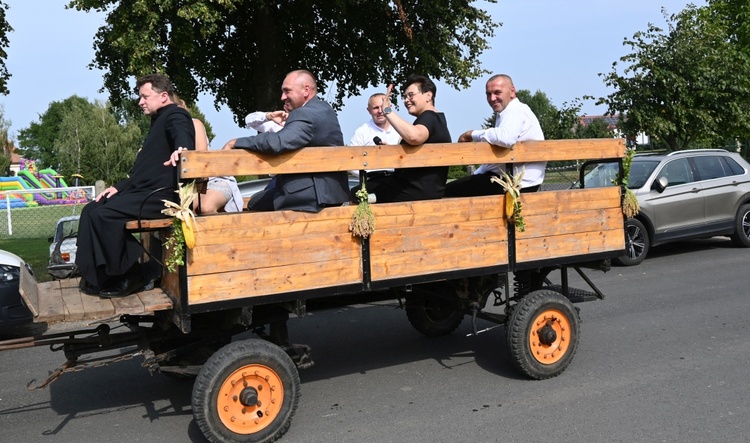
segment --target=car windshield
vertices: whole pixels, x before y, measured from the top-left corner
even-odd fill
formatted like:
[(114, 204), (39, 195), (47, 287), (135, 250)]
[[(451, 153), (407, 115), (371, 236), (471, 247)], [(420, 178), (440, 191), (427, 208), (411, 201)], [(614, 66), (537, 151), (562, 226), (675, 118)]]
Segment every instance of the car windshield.
[[(598, 165), (586, 174), (584, 180), (586, 188), (590, 188), (605, 187), (614, 185), (618, 172), (618, 163), (603, 163)], [(628, 183), (628, 188), (635, 189), (642, 188), (659, 163), (657, 160), (634, 160), (631, 165)]]
[(646, 160), (636, 161), (634, 160), (631, 164), (628, 185), (629, 189), (637, 189), (643, 187), (655, 169), (659, 164), (659, 160)]
[(58, 223), (57, 228), (55, 233), (55, 237), (54, 241), (57, 242), (63, 238), (67, 236), (76, 235), (78, 231), (78, 227), (79, 219), (69, 220)]

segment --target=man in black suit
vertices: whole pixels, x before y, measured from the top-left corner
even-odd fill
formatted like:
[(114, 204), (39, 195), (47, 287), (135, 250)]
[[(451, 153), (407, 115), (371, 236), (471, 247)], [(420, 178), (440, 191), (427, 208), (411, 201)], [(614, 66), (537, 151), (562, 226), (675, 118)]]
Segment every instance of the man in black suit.
[[(317, 98), (317, 86), (315, 77), (307, 70), (297, 70), (288, 74), (283, 82), (281, 99), (284, 103), (284, 108), (290, 111), (283, 128), (277, 132), (266, 132), (253, 136), (230, 140), (222, 149), (245, 149), (266, 154), (279, 154), (309, 146), (344, 146), (343, 137), (336, 114), (330, 105)], [(337, 172), (286, 174), (276, 176), (274, 186), (255, 195), (248, 205), (248, 209), (260, 211), (282, 210), (286, 209), (313, 212), (317, 212), (328, 206), (338, 206), (349, 201), (348, 179), (345, 171)]]
[(143, 253), (142, 247), (133, 236), (125, 231), (125, 221), (136, 219), (154, 219), (163, 217), (164, 199), (175, 201), (178, 177), (176, 168), (167, 168), (163, 165), (178, 148), (195, 150), (195, 129), (189, 113), (174, 103), (174, 89), (168, 77), (160, 74), (152, 74), (137, 79), (136, 87), (139, 93), (139, 104), (145, 115), (151, 116), (151, 127), (142, 148), (138, 151), (134, 165), (128, 178), (108, 187), (83, 209), (80, 217), (77, 244), (76, 264), (81, 274), (80, 288), (85, 294), (107, 297), (124, 297), (140, 289), (146, 282), (138, 260)]

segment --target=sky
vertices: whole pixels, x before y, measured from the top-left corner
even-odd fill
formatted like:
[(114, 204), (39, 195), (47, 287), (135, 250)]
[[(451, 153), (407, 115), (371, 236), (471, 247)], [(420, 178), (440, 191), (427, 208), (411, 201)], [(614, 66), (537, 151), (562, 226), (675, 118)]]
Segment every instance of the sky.
[[(663, 0), (500, 0), (495, 4), (476, 2), (503, 25), (496, 29), (488, 50), (481, 56), (482, 67), (494, 74), (503, 73), (511, 76), (517, 89), (544, 92), (557, 108), (584, 96), (602, 97), (611, 93), (598, 74), (610, 72), (612, 64), (629, 51), (622, 42), (638, 31), (645, 31), (650, 23), (666, 28), (662, 7), (671, 15), (680, 11), (688, 4), (705, 5), (705, 1)], [(15, 31), (9, 34), (10, 45), (6, 62), (11, 78), (8, 85), (11, 94), (0, 97), (5, 119), (11, 122), (9, 134), (15, 141), (19, 130), (27, 128), (47, 111), (50, 103), (76, 95), (92, 100), (107, 100), (107, 94), (100, 92), (103, 84), (103, 72), (87, 68), (94, 58), (93, 42), (96, 31), (104, 22), (102, 14), (65, 9), (68, 0), (45, 0), (42, 7), (39, 0), (4, 0), (10, 6), (6, 17)], [(469, 88), (459, 91), (441, 82), (437, 82), (436, 109), (445, 113), (453, 140), (465, 131), (479, 128), (492, 111), (484, 99), (484, 85), (488, 75), (473, 81)], [(211, 143), (212, 148), (219, 149), (228, 139), (254, 135), (254, 131), (239, 127), (226, 106), (216, 112), (211, 95), (199, 96), (198, 106), (211, 125), (215, 136)], [(365, 90), (358, 96), (347, 99), (338, 114), (345, 142), (349, 140), (358, 126), (370, 119), (366, 111), (367, 99), (374, 92), (385, 92), (387, 84)], [(607, 109), (584, 101), (582, 112), (588, 115), (602, 115)], [(402, 107), (396, 111), (409, 121), (413, 120)]]

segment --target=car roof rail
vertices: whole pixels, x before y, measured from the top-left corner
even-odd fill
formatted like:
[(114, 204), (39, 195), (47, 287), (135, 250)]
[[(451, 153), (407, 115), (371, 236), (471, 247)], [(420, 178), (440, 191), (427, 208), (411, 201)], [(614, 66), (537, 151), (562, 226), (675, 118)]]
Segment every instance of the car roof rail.
[(693, 149), (674, 151), (667, 154), (667, 156), (683, 155), (686, 154), (699, 152), (700, 153), (728, 153), (730, 152), (724, 149), (715, 148), (710, 149)]

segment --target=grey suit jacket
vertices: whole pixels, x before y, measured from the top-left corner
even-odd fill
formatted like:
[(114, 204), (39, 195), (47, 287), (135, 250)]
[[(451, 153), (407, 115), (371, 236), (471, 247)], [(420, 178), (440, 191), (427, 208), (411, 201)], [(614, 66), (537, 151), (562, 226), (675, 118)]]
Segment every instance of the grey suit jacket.
[[(236, 139), (235, 147), (265, 154), (277, 154), (310, 146), (344, 146), (343, 137), (336, 114), (331, 106), (315, 97), (303, 106), (291, 111), (283, 129), (275, 133), (269, 132), (261, 133), (255, 136)], [(272, 193), (273, 207), (251, 207), (255, 209), (279, 210), (288, 209), (312, 212), (317, 212), (327, 206), (337, 206), (350, 200), (346, 171), (309, 174), (289, 174), (277, 175), (275, 187), (265, 192)]]

